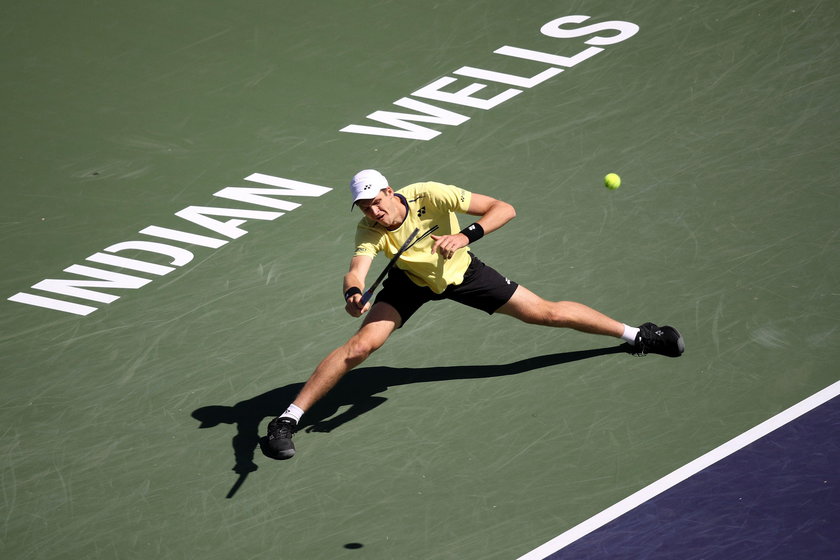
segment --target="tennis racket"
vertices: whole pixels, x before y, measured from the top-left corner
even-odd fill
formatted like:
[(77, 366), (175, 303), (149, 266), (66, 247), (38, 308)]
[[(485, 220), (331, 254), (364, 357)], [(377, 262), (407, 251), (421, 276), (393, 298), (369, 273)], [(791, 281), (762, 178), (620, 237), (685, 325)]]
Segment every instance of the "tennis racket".
[(385, 277), (400, 257), (406, 251), (418, 242), (430, 235), (440, 227), (435, 225), (419, 237), (415, 238), (419, 232), (419, 227), (415, 229), (398, 251), (391, 259), (388, 264), (380, 274), (373, 284), (364, 292), (361, 302), (362, 309), (373, 295), (374, 292)]

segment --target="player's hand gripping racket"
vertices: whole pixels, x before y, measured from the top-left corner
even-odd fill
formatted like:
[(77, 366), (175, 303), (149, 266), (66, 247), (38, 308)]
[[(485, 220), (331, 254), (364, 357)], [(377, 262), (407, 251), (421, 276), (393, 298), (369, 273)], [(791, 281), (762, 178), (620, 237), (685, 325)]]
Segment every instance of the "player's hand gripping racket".
[(403, 253), (415, 244), (428, 236), (438, 229), (439, 225), (435, 225), (419, 237), (415, 238), (419, 232), (419, 228), (415, 229), (398, 251), (393, 257), (372, 285), (363, 294), (360, 304), (363, 309), (379, 285)]

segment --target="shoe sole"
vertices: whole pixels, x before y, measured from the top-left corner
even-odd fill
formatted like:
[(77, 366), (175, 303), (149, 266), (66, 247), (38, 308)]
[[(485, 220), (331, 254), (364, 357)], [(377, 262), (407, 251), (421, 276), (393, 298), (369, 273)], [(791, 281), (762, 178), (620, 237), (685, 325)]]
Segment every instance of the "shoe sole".
[(667, 326), (662, 328), (668, 328), (672, 330), (677, 336), (677, 346), (678, 354), (668, 354), (669, 357), (679, 357), (684, 353), (685, 349), (685, 345), (684, 340), (680, 332), (676, 328)]
[(279, 450), (274, 448), (266, 436), (260, 438), (260, 447), (262, 452), (266, 457), (277, 460), (287, 460), (295, 456), (296, 451), (294, 448), (283, 450)]

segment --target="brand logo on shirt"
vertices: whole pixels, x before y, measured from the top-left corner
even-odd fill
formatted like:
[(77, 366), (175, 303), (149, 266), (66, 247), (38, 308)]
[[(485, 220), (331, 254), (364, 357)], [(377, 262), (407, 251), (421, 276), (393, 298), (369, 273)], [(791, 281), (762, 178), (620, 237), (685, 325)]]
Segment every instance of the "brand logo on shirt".
[(417, 212), (418, 217), (422, 217), (426, 212), (426, 210), (425, 206), (422, 206)]

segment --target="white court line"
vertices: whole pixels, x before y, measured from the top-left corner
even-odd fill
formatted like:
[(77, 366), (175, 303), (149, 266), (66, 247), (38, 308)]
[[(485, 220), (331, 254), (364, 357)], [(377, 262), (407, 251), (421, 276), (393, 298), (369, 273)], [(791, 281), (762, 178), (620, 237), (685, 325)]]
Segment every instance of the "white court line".
[(617, 518), (744, 447), (767, 435), (771, 432), (832, 399), (840, 394), (840, 380), (826, 388), (727, 442), (606, 509), (528, 553), (518, 558), (518, 560), (543, 560), (547, 557)]

